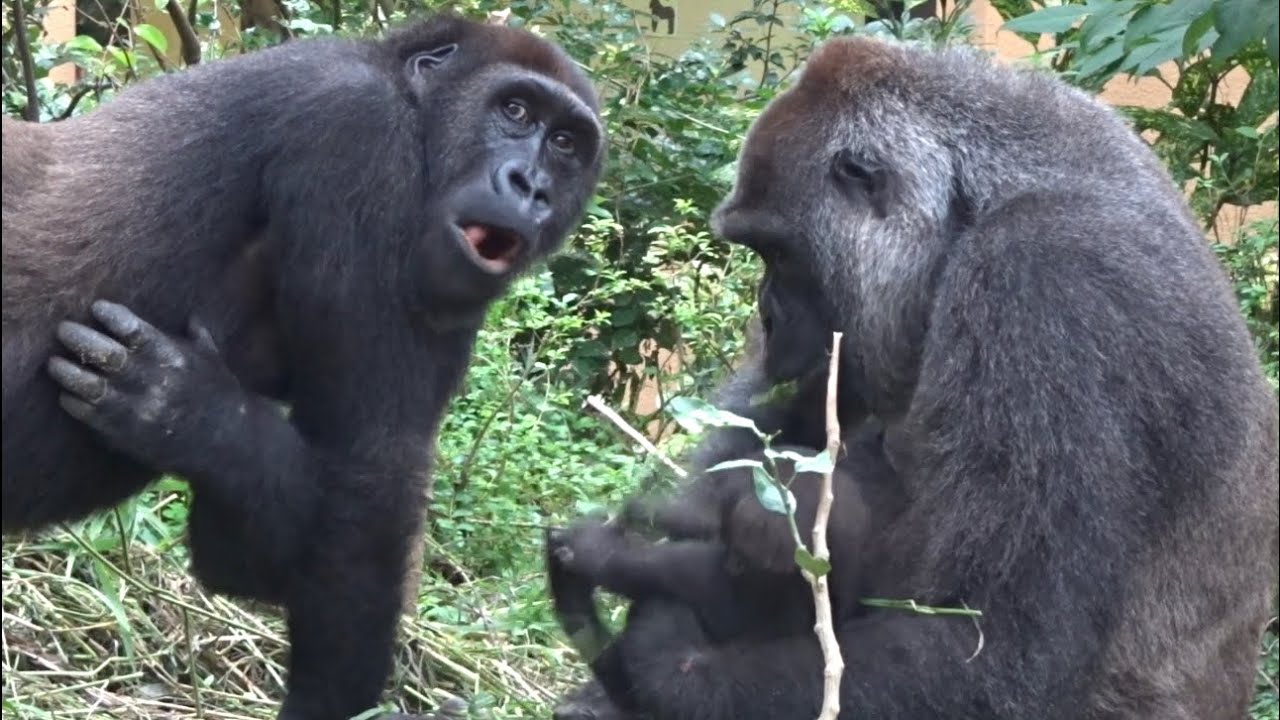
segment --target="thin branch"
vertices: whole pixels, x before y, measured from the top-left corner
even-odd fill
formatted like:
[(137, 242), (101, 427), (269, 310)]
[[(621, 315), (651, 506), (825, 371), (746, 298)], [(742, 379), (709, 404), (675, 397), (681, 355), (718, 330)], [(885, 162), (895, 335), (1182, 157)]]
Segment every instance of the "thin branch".
[(688, 472), (679, 467), (638, 431), (632, 427), (620, 416), (605, 404), (601, 397), (597, 395), (592, 395), (587, 398), (586, 403), (603, 415), (643, 448), (647, 452), (657, 458), (681, 478), (688, 478)]
[(36, 85), (35, 71), (33, 58), (27, 35), (27, 27), (25, 7), (25, 0), (13, 0), (15, 37), (16, 47), (20, 58), (27, 100), (26, 106), (23, 111), (23, 116), (25, 120), (38, 123), (40, 116), (40, 105)]
[(193, 28), (188, 14), (181, 6), (177, 0), (167, 0), (166, 10), (174, 25), (181, 42), (181, 55), (184, 62), (188, 67), (198, 64), (201, 59), (201, 50), (199, 38)]
[(279, 20), (276, 22), (277, 30), (280, 34), (282, 42), (290, 40), (294, 38), (293, 32), (288, 23), (291, 19), (291, 14), (288, 8), (282, 0), (274, 0), (275, 9), (279, 16)]
[(168, 72), (169, 66), (165, 56), (155, 47), (149, 43), (144, 43), (153, 58), (161, 68), (162, 72)]
[(72, 114), (80, 101), (90, 93), (100, 90), (101, 86), (96, 82), (93, 84), (85, 85), (77, 89), (72, 95), (67, 107), (55, 120), (60, 121), (68, 119)]
[[(816, 614), (815, 631), (819, 640), (824, 659), (823, 700), (818, 720), (837, 720), (840, 708), (839, 693), (844, 663), (836, 635), (829, 588), (829, 572), (817, 577), (805, 570), (804, 575), (813, 588)], [(839, 357), (842, 333), (836, 332), (833, 336), (833, 341), (829, 372), (826, 404), (827, 450), (832, 468), (823, 474), (820, 497), (813, 529), (814, 557), (829, 566), (830, 551), (827, 540), (827, 526), (834, 498), (832, 476), (841, 445), (837, 400)]]

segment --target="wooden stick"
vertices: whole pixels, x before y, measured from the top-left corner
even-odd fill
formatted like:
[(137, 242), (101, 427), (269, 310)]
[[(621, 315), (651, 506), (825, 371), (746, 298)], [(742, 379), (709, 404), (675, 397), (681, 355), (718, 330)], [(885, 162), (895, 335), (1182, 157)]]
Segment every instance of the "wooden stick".
[[(829, 591), (829, 573), (816, 578), (806, 571), (805, 576), (813, 588), (816, 614), (815, 631), (820, 643), (824, 659), (823, 700), (818, 720), (837, 720), (840, 708), (840, 686), (844, 668), (844, 663), (836, 635)], [(841, 440), (837, 403), (839, 358), (842, 333), (836, 332), (833, 337), (826, 402), (827, 450), (833, 469), (840, 450)], [(832, 470), (823, 474), (820, 497), (813, 529), (814, 557), (829, 562), (830, 552), (827, 541), (828, 521), (834, 497), (833, 491)]]
[(672, 461), (637, 430), (632, 427), (612, 409), (606, 405), (599, 395), (591, 395), (586, 400), (587, 404), (596, 410), (618, 427), (632, 439), (638, 443), (648, 453), (656, 457), (674, 472), (682, 479), (688, 477), (688, 473)]

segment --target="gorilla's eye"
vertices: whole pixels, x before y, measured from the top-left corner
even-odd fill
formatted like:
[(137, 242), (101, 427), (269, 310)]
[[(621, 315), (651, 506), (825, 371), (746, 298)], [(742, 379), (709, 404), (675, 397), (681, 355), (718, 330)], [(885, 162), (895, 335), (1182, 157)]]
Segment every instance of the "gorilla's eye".
[(572, 154), (575, 150), (575, 142), (573, 136), (567, 132), (556, 132), (548, 139), (551, 146), (560, 152), (567, 154)]
[(842, 148), (834, 157), (832, 163), (832, 173), (836, 180), (845, 185), (859, 185), (869, 188), (874, 181), (874, 172), (850, 151)]
[(530, 123), (530, 113), (527, 107), (523, 102), (516, 100), (507, 100), (503, 106), (503, 112), (512, 121), (522, 125)]

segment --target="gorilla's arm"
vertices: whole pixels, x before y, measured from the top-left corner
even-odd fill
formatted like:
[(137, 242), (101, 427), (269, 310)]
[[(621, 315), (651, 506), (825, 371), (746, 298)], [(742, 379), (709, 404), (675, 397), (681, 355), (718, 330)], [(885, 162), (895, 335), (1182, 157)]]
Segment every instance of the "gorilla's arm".
[[(391, 660), (382, 649), (392, 641), (407, 539), (414, 536), (411, 515), (395, 508), (421, 505), (422, 459), (412, 452), (413, 443), (373, 439), (354, 448), (309, 442), (272, 401), (245, 392), (223, 364), (207, 336), (196, 326), (191, 340), (169, 337), (120, 305), (98, 301), (91, 310), (105, 332), (67, 321), (59, 326), (58, 338), (84, 366), (56, 357), (50, 361), (50, 373), (65, 391), (61, 401), (68, 412), (100, 433), (111, 447), (191, 480), (194, 498), (189, 527), (193, 570), (214, 591), (287, 605), (292, 639), (292, 688), (281, 717), (322, 716), (359, 698), (376, 696)], [(359, 660), (351, 666), (332, 663), (337, 656)], [(374, 527), (357, 520), (365, 517), (381, 518)], [(362, 628), (360, 633), (342, 632), (345, 626)]]
[[(197, 498), (191, 513), (193, 558), (201, 580), (214, 590), (266, 601), (281, 602), (313, 522), (319, 488), (314, 479), (324, 464), (271, 400), (245, 392), (220, 357), (207, 330), (193, 322), (187, 339), (168, 336), (122, 305), (97, 300), (90, 311), (102, 330), (68, 320), (59, 324), (57, 338), (81, 366), (59, 355), (48, 360), (49, 375), (62, 387), (60, 402), (67, 412), (99, 433), (106, 444), (163, 472), (177, 473), (191, 481)], [(205, 561), (220, 558), (205, 574)]]
[(580, 576), (593, 585), (632, 599), (663, 595), (690, 606), (698, 613), (712, 613), (732, 602), (731, 579), (727, 572), (727, 559), (724, 545), (717, 541), (685, 540), (657, 543), (624, 535), (621, 528), (592, 519), (581, 521), (568, 529), (551, 534), (551, 546), (559, 565)]

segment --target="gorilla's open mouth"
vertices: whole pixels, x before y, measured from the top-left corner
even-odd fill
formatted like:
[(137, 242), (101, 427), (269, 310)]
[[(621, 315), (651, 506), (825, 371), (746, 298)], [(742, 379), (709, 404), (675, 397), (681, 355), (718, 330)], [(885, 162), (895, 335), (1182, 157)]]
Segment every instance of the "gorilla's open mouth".
[(519, 256), (524, 246), (524, 239), (517, 231), (491, 225), (476, 223), (467, 223), (459, 226), (465, 246), (474, 261), (484, 270), (497, 274), (509, 271)]

